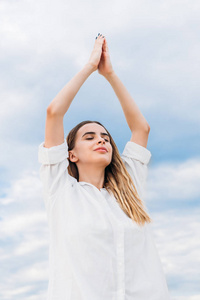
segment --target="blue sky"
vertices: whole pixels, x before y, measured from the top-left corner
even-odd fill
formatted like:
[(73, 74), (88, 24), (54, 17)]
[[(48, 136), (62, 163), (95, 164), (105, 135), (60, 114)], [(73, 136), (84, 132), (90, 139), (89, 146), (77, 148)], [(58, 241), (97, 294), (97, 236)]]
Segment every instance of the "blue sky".
[[(1, 105), (0, 116), (0, 135), (1, 139), (0, 174), (0, 263), (1, 267), (0, 278), (1, 285), (0, 292), (0, 299), (45, 300), (48, 281), (48, 229), (45, 209), (42, 196), (42, 187), (39, 177), (38, 146), (44, 139), (46, 108), (59, 91), (84, 65), (89, 59), (96, 35), (100, 32), (106, 36), (114, 70), (125, 85), (145, 117), (151, 128), (147, 148), (152, 155), (149, 165), (145, 202), (154, 221), (153, 228), (156, 243), (164, 269), (172, 300), (200, 300), (200, 242), (199, 238), (200, 224), (200, 187), (200, 141), (199, 137), (200, 119), (199, 87), (200, 69), (199, 11), (200, 7), (199, 1), (127, 1), (67, 1), (6, 1), (2, 0), (0, 6), (1, 55), (0, 82)], [(112, 135), (121, 153), (126, 143), (132, 137), (118, 100), (110, 85), (102, 76), (95, 72), (86, 81), (74, 99), (64, 119), (65, 138), (71, 128), (81, 121), (89, 119), (102, 122)]]

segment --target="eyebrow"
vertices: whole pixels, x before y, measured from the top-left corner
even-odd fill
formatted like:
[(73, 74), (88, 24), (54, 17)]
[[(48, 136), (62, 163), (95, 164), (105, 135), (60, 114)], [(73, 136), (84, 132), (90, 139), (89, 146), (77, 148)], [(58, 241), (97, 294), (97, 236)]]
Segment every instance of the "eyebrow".
[[(95, 132), (87, 132), (85, 133), (84, 133), (82, 137), (83, 137), (88, 134), (89, 134), (93, 135), (97, 133)], [(110, 136), (106, 133), (99, 133), (104, 136), (108, 136), (108, 137)]]

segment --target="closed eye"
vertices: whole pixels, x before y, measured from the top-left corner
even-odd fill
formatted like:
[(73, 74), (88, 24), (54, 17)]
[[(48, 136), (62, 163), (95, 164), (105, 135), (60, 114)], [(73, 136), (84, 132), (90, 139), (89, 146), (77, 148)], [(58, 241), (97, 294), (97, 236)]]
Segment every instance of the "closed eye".
[[(92, 137), (90, 138), (86, 138), (86, 140), (90, 140), (94, 138)], [(107, 140), (106, 138), (105, 141), (109, 142), (108, 138)]]

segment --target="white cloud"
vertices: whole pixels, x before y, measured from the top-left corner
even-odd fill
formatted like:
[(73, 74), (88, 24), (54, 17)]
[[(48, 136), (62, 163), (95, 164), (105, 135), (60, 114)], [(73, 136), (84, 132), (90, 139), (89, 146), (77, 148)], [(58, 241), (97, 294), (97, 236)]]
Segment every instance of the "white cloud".
[(43, 222), (45, 223), (46, 216), (45, 213), (41, 212), (31, 212), (33, 213), (24, 211), (23, 213), (19, 214), (15, 212), (8, 217), (10, 218), (4, 219), (1, 223), (0, 237), (3, 238), (6, 236), (14, 236), (20, 232), (28, 229), (30, 231), (34, 229), (35, 231), (35, 227), (37, 223), (37, 229)]
[(173, 299), (171, 300), (199, 300), (200, 298), (200, 293), (192, 296), (181, 296), (173, 297)]
[(180, 202), (186, 201), (188, 202), (193, 199), (196, 199), (200, 197), (200, 190), (199, 186), (200, 178), (200, 160), (197, 158), (192, 158), (182, 162), (170, 162), (166, 161), (154, 167), (149, 165), (149, 171), (147, 179), (147, 187), (148, 193), (146, 193), (146, 200), (153, 201), (154, 204), (156, 200), (157, 201), (161, 202), (164, 201), (169, 201), (180, 200)]
[[(199, 278), (200, 260), (199, 256), (200, 242), (199, 238), (200, 222), (199, 217), (200, 209), (198, 208), (191, 209), (187, 212), (183, 212), (177, 208), (165, 211), (160, 211), (156, 213), (152, 213), (151, 216), (154, 221), (152, 225), (156, 244), (167, 279), (170, 290), (170, 294), (173, 296), (175, 300), (180, 300), (193, 299), (192, 295), (199, 293), (199, 282), (195, 279)], [(189, 296), (184, 298), (184, 294)]]
[(26, 287), (22, 287), (16, 288), (12, 290), (6, 290), (8, 291), (2, 290), (1, 294), (4, 300), (5, 299), (11, 299), (11, 297), (17, 296), (21, 296), (19, 295), (24, 294), (30, 291), (31, 291), (32, 287), (30, 286), (24, 286)]
[(33, 240), (34, 236), (30, 237), (26, 237), (28, 238), (19, 245), (18, 244), (14, 252), (14, 255), (22, 256), (22, 255), (35, 251), (44, 247), (47, 248), (48, 246), (48, 240), (44, 240), (44, 238), (42, 235), (42, 240)]

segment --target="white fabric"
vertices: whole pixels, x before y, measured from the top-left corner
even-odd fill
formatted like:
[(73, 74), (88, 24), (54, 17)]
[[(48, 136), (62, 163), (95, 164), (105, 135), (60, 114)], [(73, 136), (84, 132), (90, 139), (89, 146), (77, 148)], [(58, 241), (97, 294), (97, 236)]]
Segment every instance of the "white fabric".
[[(85, 182), (79, 182), (73, 177), (68, 174), (68, 147), (65, 139), (63, 144), (46, 149), (43, 142), (39, 145), (38, 158), (41, 164), (40, 175), (43, 185), (43, 193), (48, 220), (50, 237), (49, 258), (49, 271), (48, 300), (166, 300), (170, 299), (165, 277), (152, 233), (151, 223), (141, 227), (132, 221), (122, 210), (114, 197), (109, 194), (105, 188), (99, 190), (92, 184)], [(147, 165), (151, 157), (151, 152), (145, 148), (128, 140), (121, 157), (137, 188), (140, 196), (144, 195), (144, 188), (147, 175)]]

